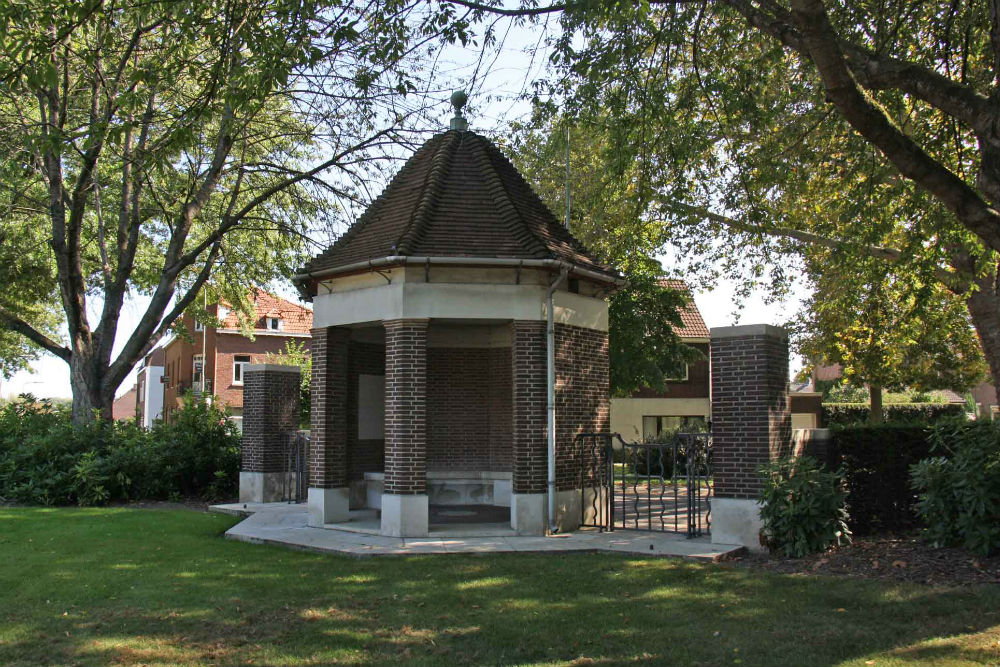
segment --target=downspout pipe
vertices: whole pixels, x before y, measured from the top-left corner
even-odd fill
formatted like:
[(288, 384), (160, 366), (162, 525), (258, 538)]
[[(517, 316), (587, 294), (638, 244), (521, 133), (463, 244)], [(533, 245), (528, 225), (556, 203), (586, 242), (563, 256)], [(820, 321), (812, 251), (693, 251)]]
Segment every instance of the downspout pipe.
[(566, 280), (569, 273), (569, 266), (563, 266), (558, 277), (553, 280), (546, 293), (547, 327), (546, 331), (547, 345), (547, 493), (549, 528), (550, 533), (554, 534), (558, 532), (558, 525), (556, 519), (556, 485), (555, 478), (556, 448), (555, 367), (555, 338), (553, 294)]

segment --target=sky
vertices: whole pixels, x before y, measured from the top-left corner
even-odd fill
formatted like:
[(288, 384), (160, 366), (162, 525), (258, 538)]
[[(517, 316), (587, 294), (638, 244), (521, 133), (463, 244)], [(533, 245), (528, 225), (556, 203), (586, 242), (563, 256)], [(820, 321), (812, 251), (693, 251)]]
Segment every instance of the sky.
[[(471, 129), (487, 134), (502, 133), (510, 123), (527, 117), (531, 106), (522, 98), (531, 88), (532, 81), (543, 75), (548, 56), (540, 47), (542, 32), (538, 28), (498, 24), (496, 46), (488, 52), (457, 46), (446, 48), (434, 64), (436, 76), (468, 91), (470, 100), (466, 110)], [(736, 284), (720, 281), (712, 291), (694, 291), (694, 300), (709, 327), (762, 323), (777, 324), (790, 320), (809, 292), (798, 284), (786, 302), (768, 303), (767, 295), (760, 291), (751, 294), (738, 310), (735, 294)], [(8, 397), (28, 392), (40, 397), (67, 398), (71, 395), (68, 366), (60, 359), (46, 354), (27, 371), (18, 373), (9, 380), (0, 379), (0, 397)], [(147, 301), (141, 298), (127, 300), (120, 320), (117, 347), (121, 346), (139, 321)], [(274, 286), (280, 295), (293, 301), (298, 300), (289, 280)], [(441, 106), (440, 129), (445, 129), (451, 114), (446, 104)], [(135, 381), (134, 370), (117, 391), (119, 396), (129, 390)], [(674, 269), (669, 250), (660, 258), (666, 271)], [(793, 356), (791, 366), (793, 373), (801, 367), (801, 360)], [(89, 311), (101, 305), (92, 301)]]

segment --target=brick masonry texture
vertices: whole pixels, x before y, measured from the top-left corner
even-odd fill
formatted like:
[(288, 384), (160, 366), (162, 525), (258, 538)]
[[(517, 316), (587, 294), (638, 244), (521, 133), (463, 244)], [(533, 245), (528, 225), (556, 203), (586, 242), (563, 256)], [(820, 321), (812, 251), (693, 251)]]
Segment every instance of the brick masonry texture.
[(761, 487), (757, 472), (758, 466), (791, 453), (791, 419), (787, 401), (788, 375), (788, 340), (770, 335), (748, 336), (713, 339), (711, 344), (713, 397), (712, 404), (712, 420), (715, 493), (717, 497), (756, 498)]
[[(385, 470), (385, 492), (400, 494), (426, 493), (426, 470), (473, 470), (512, 471), (514, 493), (544, 493), (546, 489), (546, 339), (544, 322), (514, 321), (511, 348), (427, 348), (427, 320), (402, 320), (386, 322), (386, 346), (351, 341), (348, 330), (335, 328), (313, 331), (313, 417), (310, 468), (314, 486), (330, 488), (363, 478), (364, 472)], [(608, 432), (610, 411), (607, 333), (558, 324), (556, 331), (557, 489), (567, 490), (579, 487), (580, 465), (575, 439), (580, 432)], [(386, 375), (385, 440), (357, 440), (358, 375)]]
[(511, 463), (511, 360), (509, 348), (430, 348), (428, 352), (427, 370), (429, 392), (427, 398), (427, 466), (429, 470), (476, 470), (509, 471)]
[(254, 370), (246, 373), (244, 388), (244, 403), (246, 410), (242, 443), (242, 471), (267, 473), (283, 471), (285, 466), (286, 448), (293, 434), (298, 430), (300, 373), (295, 372), (261, 371)]
[(608, 333), (568, 325), (556, 324), (555, 333), (556, 355), (556, 481), (557, 491), (579, 488), (582, 463), (575, 438), (580, 433), (607, 433), (610, 429), (610, 394)]
[(406, 495), (426, 493), (427, 404), (427, 320), (390, 320), (384, 322), (386, 337), (385, 423), (385, 466), (384, 493)]
[(358, 440), (358, 404), (359, 374), (384, 376), (386, 363), (385, 346), (351, 341), (348, 347), (349, 358), (348, 363), (347, 436), (347, 474), (349, 480), (361, 480), (366, 472), (380, 472), (384, 470), (384, 440), (378, 439)]
[(512, 402), (513, 424), (513, 463), (512, 478), (513, 492), (517, 494), (535, 494), (546, 492), (547, 463), (546, 456), (546, 342), (545, 323), (536, 321), (514, 321), (512, 325)]
[(347, 425), (348, 350), (350, 341), (350, 331), (344, 328), (330, 327), (312, 329), (311, 429), (309, 455), (310, 486), (316, 488), (333, 488), (345, 486), (347, 481), (346, 454), (348, 440)]

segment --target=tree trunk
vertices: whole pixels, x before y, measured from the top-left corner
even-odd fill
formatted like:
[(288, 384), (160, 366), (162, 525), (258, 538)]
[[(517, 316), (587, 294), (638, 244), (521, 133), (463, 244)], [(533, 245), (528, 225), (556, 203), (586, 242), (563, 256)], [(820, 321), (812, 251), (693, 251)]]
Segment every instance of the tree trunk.
[(883, 390), (882, 385), (874, 384), (869, 385), (870, 403), (869, 424), (880, 424), (884, 421), (883, 416)]
[(990, 372), (991, 381), (994, 387), (1000, 389), (1000, 296), (997, 292), (992, 281), (983, 280), (977, 282), (979, 289), (973, 292), (966, 300), (971, 319), (980, 341)]
[(74, 423), (81, 424), (87, 423), (95, 419), (110, 421), (112, 417), (112, 408), (114, 389), (108, 390), (104, 387), (103, 376), (89, 358), (79, 353), (74, 353), (70, 359), (70, 379), (72, 394), (72, 418)]

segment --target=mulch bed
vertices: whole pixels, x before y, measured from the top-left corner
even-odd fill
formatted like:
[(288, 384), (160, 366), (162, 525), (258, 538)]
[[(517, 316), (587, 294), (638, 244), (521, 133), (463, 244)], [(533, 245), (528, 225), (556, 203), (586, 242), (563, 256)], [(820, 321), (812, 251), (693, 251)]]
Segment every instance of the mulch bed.
[(736, 566), (767, 570), (775, 573), (837, 575), (892, 581), (950, 586), (987, 583), (1000, 584), (1000, 555), (982, 558), (960, 548), (934, 548), (914, 535), (857, 538), (852, 545), (840, 547), (799, 559), (786, 558), (776, 555), (752, 553), (734, 560)]

